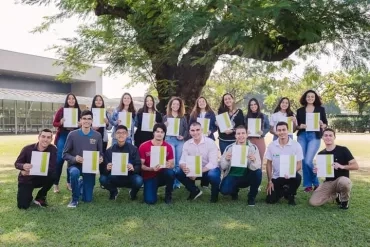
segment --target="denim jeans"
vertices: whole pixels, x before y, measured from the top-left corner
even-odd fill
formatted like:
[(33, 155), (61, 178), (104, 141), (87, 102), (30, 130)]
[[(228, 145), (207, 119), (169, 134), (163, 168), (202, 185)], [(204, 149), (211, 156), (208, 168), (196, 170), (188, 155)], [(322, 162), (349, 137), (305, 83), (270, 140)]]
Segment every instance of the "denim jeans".
[[(172, 136), (168, 136), (165, 141), (171, 145), (173, 149), (175, 159), (174, 160), (174, 172), (176, 173), (179, 169), (179, 163), (182, 153), (184, 142), (183, 140), (178, 140), (177, 137)], [(174, 183), (174, 187), (178, 187), (180, 186), (180, 182), (176, 179)]]
[[(62, 157), (63, 151), (68, 134), (68, 132), (61, 132), (56, 146), (57, 146), (57, 153), (56, 172), (56, 177), (54, 183), (55, 185), (59, 185), (59, 183), (63, 168), (63, 165), (65, 161)], [(69, 173), (67, 167), (67, 183), (69, 183), (70, 179)]]
[(238, 194), (239, 190), (239, 188), (246, 188), (250, 186), (250, 189), (248, 194), (248, 198), (253, 198), (253, 199), (257, 196), (258, 192), (258, 189), (261, 183), (262, 179), (262, 173), (261, 169), (258, 169), (254, 171), (248, 169), (245, 175), (243, 176), (231, 176), (229, 175), (224, 178), (223, 179), (220, 186), (220, 190), (221, 194), (226, 195), (234, 195)]
[(227, 141), (221, 140), (219, 138), (219, 146), (221, 154), (221, 156), (224, 152), (227, 146), (234, 143), (236, 141), (234, 140)]
[(117, 192), (117, 188), (120, 187), (132, 188), (132, 196), (135, 197), (138, 192), (143, 184), (143, 180), (141, 176), (137, 174), (133, 174), (126, 176), (117, 176), (109, 174), (108, 176), (104, 175), (101, 175), (99, 179), (101, 185), (111, 193)]
[(302, 162), (303, 180), (303, 187), (319, 186), (319, 182), (317, 177), (315, 173), (313, 173), (313, 160), (320, 146), (320, 142), (321, 140), (316, 137), (315, 132), (306, 132), (306, 131), (301, 133), (298, 137), (298, 141), (302, 148), (304, 158)]
[(173, 186), (175, 178), (175, 174), (173, 170), (171, 169), (164, 168), (157, 172), (156, 177), (147, 179), (144, 180), (144, 202), (148, 204), (155, 204), (157, 201), (157, 195), (158, 187), (162, 186), (166, 186), (165, 191), (165, 197), (167, 198), (171, 198), (172, 196)]
[[(220, 182), (221, 180), (221, 172), (219, 168), (215, 168), (201, 174), (203, 176), (196, 179), (198, 180), (202, 180), (202, 182), (209, 182), (211, 185), (211, 198), (218, 198)], [(177, 179), (182, 183), (189, 192), (195, 192), (198, 188), (195, 184), (195, 180), (193, 180), (186, 176), (186, 175), (180, 168), (176, 174)]]
[(78, 202), (81, 194), (80, 182), (79, 179), (82, 174), (82, 181), (83, 179), (82, 188), (82, 201), (87, 202), (91, 202), (93, 198), (93, 191), (95, 184), (95, 174), (92, 174), (82, 173), (82, 168), (80, 168), (75, 166), (71, 166), (68, 168), (68, 172), (70, 175), (70, 181), (72, 189), (72, 200)]

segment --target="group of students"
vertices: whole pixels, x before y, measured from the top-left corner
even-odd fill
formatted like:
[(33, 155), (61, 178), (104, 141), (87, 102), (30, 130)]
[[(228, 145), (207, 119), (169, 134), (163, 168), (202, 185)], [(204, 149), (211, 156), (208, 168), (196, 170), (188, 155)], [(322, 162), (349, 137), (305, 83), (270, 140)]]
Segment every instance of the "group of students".
[[(229, 93), (223, 94), (217, 114), (227, 113), (232, 125), (231, 129), (221, 132), (214, 113), (204, 97), (198, 98), (188, 120), (185, 114), (185, 108), (182, 99), (178, 97), (170, 98), (164, 117), (155, 109), (155, 99), (149, 95), (145, 97), (144, 106), (136, 112), (131, 95), (126, 92), (121, 98), (119, 105), (110, 116), (108, 112), (105, 119), (106, 127), (92, 128), (93, 114), (90, 110), (80, 111), (76, 97), (72, 94), (67, 95), (64, 106), (56, 112), (53, 123), (57, 130), (54, 142), (55, 146), (51, 144), (53, 131), (45, 129), (40, 132), (37, 143), (25, 146), (14, 164), (19, 171), (17, 201), (19, 208), (27, 209), (33, 202), (40, 206), (46, 206), (46, 195), (54, 183), (54, 192), (59, 193), (59, 182), (64, 161), (68, 161), (67, 176), (67, 188), (72, 191), (72, 198), (67, 207), (76, 207), (81, 197), (83, 202), (91, 202), (93, 198), (93, 191), (95, 184), (95, 174), (82, 173), (83, 151), (99, 151), (100, 155), (99, 164), (100, 176), (99, 180), (101, 187), (109, 191), (109, 200), (116, 200), (120, 187), (128, 187), (131, 200), (137, 199), (137, 193), (143, 185), (144, 203), (153, 204), (157, 202), (157, 188), (166, 185), (164, 202), (168, 204), (172, 203), (172, 191), (182, 185), (189, 191), (188, 200), (194, 200), (203, 194), (202, 189), (195, 185), (195, 180), (200, 179), (202, 188), (211, 185), (211, 196), (210, 201), (214, 203), (218, 201), (219, 194), (230, 195), (232, 200), (237, 200), (239, 189), (249, 187), (247, 203), (253, 207), (262, 179), (262, 170), (263, 158), (267, 160), (266, 169), (268, 181), (266, 203), (275, 203), (284, 197), (290, 205), (296, 205), (295, 196), (301, 183), (301, 176), (298, 172), (302, 167), (303, 173), (303, 186), (305, 192), (313, 192), (310, 204), (316, 206), (336, 200), (341, 209), (347, 209), (351, 187), (348, 170), (357, 170), (359, 166), (347, 148), (335, 144), (335, 131), (327, 127), (327, 118), (319, 96), (314, 90), (307, 90), (300, 99), (301, 106), (295, 115), (290, 108), (290, 102), (288, 98), (281, 99), (270, 119), (262, 113), (257, 99), (253, 98), (248, 103), (248, 110), (245, 117), (242, 110), (237, 108), (233, 96)], [(318, 154), (334, 154), (334, 178), (326, 178), (325, 182), (319, 186), (316, 168), (312, 162), (319, 149), (321, 137), (327, 147)], [(48, 176), (30, 176), (32, 151), (50, 152)], [(128, 176), (112, 175), (112, 153), (128, 153)], [(297, 160), (295, 177), (280, 177), (279, 172), (281, 155), (294, 155)], [(248, 145), (247, 167), (236, 167), (232, 165), (233, 145)], [(150, 167), (151, 148), (155, 146), (166, 146), (166, 168), (159, 166)], [(80, 121), (79, 128), (64, 128), (63, 108), (77, 108)], [(201, 156), (202, 172), (201, 178), (188, 176), (190, 171), (187, 163), (187, 156)], [(306, 113), (320, 113), (320, 131), (306, 131)], [(260, 118), (261, 126), (258, 137), (249, 135), (248, 126), (248, 118)], [(155, 124), (152, 132), (142, 130), (143, 113), (155, 114)], [(169, 118), (179, 118), (179, 136), (166, 135)], [(129, 130), (119, 119), (119, 112), (131, 112), (133, 125)], [(210, 122), (207, 135), (203, 134), (198, 118), (208, 118)], [(105, 108), (102, 96), (96, 95), (93, 100), (91, 108)], [(294, 142), (292, 134), (288, 130), (287, 117), (292, 121), (294, 131), (298, 130), (298, 140)], [(266, 150), (265, 135), (269, 132), (274, 135), (274, 141), (270, 143)], [(107, 131), (113, 127), (112, 144), (107, 150), (108, 136)], [(32, 195), (33, 188), (41, 187), (34, 201)], [(214, 134), (218, 130), (219, 149), (216, 144)], [(221, 150), (221, 159), (217, 158)]]

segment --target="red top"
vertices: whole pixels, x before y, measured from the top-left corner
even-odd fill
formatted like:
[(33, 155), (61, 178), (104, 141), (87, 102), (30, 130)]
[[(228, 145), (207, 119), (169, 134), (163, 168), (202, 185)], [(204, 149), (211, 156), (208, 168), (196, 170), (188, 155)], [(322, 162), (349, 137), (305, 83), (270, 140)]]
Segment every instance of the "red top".
[[(148, 167), (150, 167), (150, 155), (151, 147), (155, 145), (152, 144), (152, 140), (149, 140), (140, 145), (139, 150), (139, 152), (140, 158), (145, 160), (144, 165)], [(164, 141), (163, 142), (161, 146), (166, 146), (167, 148), (167, 150), (166, 161), (173, 160), (174, 158), (173, 150), (171, 146), (171, 145)], [(142, 170), (142, 175), (144, 180), (156, 177), (157, 172), (151, 171), (146, 171)]]

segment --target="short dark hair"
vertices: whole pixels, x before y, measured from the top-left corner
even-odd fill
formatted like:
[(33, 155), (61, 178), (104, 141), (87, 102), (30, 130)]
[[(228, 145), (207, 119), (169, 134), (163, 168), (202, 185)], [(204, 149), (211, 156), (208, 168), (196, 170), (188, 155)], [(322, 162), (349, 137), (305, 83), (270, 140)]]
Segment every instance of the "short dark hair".
[(119, 125), (115, 128), (115, 132), (118, 130), (122, 129), (126, 131), (127, 132), (128, 132), (128, 128), (125, 126), (123, 125)]
[(42, 129), (39, 133), (39, 137), (42, 133), (43, 132), (51, 133), (53, 136), (53, 133), (51, 129), (45, 128), (46, 129)]
[(277, 131), (277, 127), (280, 126), (286, 126), (287, 130), (288, 128), (288, 124), (285, 122), (281, 121), (277, 123), (275, 128)]
[(307, 104), (306, 98), (308, 93), (313, 93), (315, 96), (315, 100), (313, 104), (315, 106), (321, 106), (322, 104), (321, 98), (314, 90), (310, 89), (311, 90), (308, 90), (301, 96), (300, 101), (299, 101), (302, 106), (306, 106)]
[(93, 117), (93, 113), (89, 110), (86, 110), (82, 111), (80, 119), (81, 118), (84, 116), (91, 115), (92, 119)]
[(194, 122), (190, 124), (189, 128), (189, 130), (191, 126), (200, 126), (202, 125), (198, 122)]
[(336, 137), (336, 133), (334, 129), (330, 128), (327, 128), (323, 130), (323, 133), (328, 131), (333, 133), (334, 135), (334, 137)]
[(153, 133), (159, 128), (161, 128), (166, 134), (167, 130), (167, 126), (163, 123), (156, 123), (153, 128)]
[(236, 133), (236, 130), (241, 129), (245, 130), (246, 132), (247, 130), (247, 129), (244, 125), (240, 125), (236, 127), (235, 130)]

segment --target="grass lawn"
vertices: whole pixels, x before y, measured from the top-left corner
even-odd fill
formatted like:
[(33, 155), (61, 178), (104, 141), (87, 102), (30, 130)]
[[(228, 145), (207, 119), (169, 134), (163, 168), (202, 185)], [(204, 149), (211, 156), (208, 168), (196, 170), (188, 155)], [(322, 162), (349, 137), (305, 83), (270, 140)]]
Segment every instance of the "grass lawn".
[(276, 205), (264, 204), (266, 181), (264, 174), (263, 189), (258, 195), (255, 207), (248, 207), (246, 200), (247, 189), (240, 190), (239, 201), (231, 201), (230, 197), (220, 195), (219, 204), (209, 204), (210, 190), (205, 190), (202, 196), (193, 202), (186, 201), (188, 194), (183, 187), (173, 193), (173, 205), (168, 206), (163, 203), (164, 189), (159, 189), (159, 203), (151, 207), (142, 203), (142, 191), (139, 192), (139, 200), (131, 202), (128, 198), (128, 189), (121, 189), (117, 201), (108, 201), (108, 192), (96, 186), (93, 203), (89, 204), (80, 203), (76, 209), (66, 208), (71, 196), (65, 188), (65, 170), (61, 182), (61, 194), (54, 194), (51, 190), (47, 199), (50, 205), (47, 209), (32, 207), (26, 211), (16, 209), (17, 173), (13, 164), (20, 150), (24, 145), (34, 142), (38, 137), (34, 136), (0, 136), (0, 246), (370, 246), (370, 218), (369, 201), (370, 187), (369, 178), (370, 156), (369, 148), (370, 136), (339, 135), (336, 143), (346, 145), (353, 153), (361, 167), (360, 171), (352, 173), (353, 187), (349, 210), (338, 210), (335, 204), (328, 204), (319, 208), (313, 208), (308, 205), (309, 194), (304, 194), (301, 187), (298, 192), (296, 207), (288, 206), (285, 200)]

